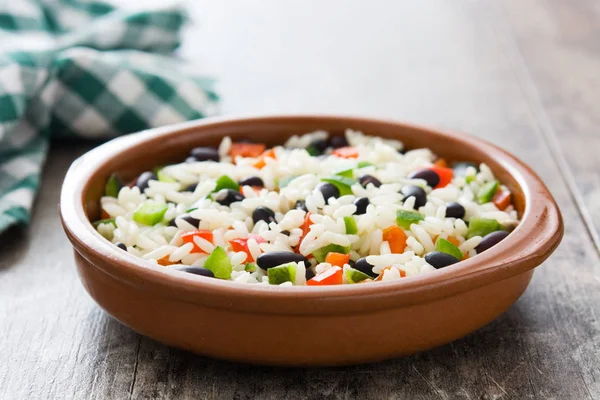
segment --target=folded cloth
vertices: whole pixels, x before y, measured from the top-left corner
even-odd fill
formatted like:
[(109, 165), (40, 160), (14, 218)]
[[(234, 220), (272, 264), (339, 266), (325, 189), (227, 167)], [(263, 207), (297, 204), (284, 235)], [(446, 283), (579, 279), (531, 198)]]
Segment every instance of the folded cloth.
[(139, 11), (122, 11), (106, 3), (69, 0), (13, 0), (0, 3), (0, 232), (15, 223), (28, 223), (33, 200), (39, 184), (41, 170), (47, 153), (50, 137), (77, 138), (107, 138), (162, 125), (203, 117), (214, 112), (217, 96), (212, 90), (212, 81), (193, 72), (180, 61), (169, 57), (180, 43), (180, 30), (187, 19), (185, 11), (175, 4)]

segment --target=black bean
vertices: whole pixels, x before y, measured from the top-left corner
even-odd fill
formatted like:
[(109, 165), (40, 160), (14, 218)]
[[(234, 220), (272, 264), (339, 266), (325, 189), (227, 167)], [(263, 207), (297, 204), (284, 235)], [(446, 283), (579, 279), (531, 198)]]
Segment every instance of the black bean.
[(306, 280), (308, 280), (312, 279), (315, 275), (311, 268), (306, 268), (306, 270), (305, 274)]
[(409, 174), (408, 177), (410, 179), (422, 179), (426, 181), (428, 186), (432, 187), (432, 188), (438, 185), (440, 181), (440, 177), (435, 171), (427, 169), (423, 169), (425, 170), (415, 171)]
[(464, 218), (465, 214), (465, 209), (463, 206), (456, 202), (451, 202), (446, 205), (446, 212), (445, 217), (452, 218), (457, 218), (461, 219)]
[(350, 259), (348, 262), (349, 266), (354, 268), (354, 266), (356, 262)]
[(475, 249), (478, 254), (492, 247), (497, 244), (505, 238), (507, 237), (509, 233), (505, 231), (495, 231), (483, 237), (483, 238), (479, 245)]
[(143, 193), (145, 189), (149, 187), (148, 181), (151, 180), (158, 180), (157, 175), (150, 171), (146, 171), (139, 175), (139, 176), (136, 181), (135, 186), (139, 188), (140, 192)]
[(460, 260), (453, 256), (443, 252), (436, 251), (426, 254), (424, 258), (426, 262), (434, 267), (434, 268), (439, 269), (459, 262)]
[(189, 185), (182, 190), (182, 192), (194, 192), (198, 184), (196, 183)]
[(283, 234), (287, 236), (290, 236), (290, 231), (286, 230), (281, 231), (281, 234)]
[(399, 149), (396, 151), (400, 154), (404, 154), (402, 155), (406, 154), (406, 153), (408, 150), (404, 148), (400, 149)]
[(308, 210), (307, 208), (304, 200), (297, 200), (294, 207), (296, 209), (302, 210), (306, 212), (308, 212)]
[(264, 270), (284, 264), (292, 262), (304, 262), (305, 266), (310, 265), (307, 259), (302, 255), (297, 253), (284, 251), (274, 251), (261, 254), (256, 261), (257, 265)]
[(327, 142), (325, 140), (319, 139), (314, 141), (309, 145), (309, 146), (314, 148), (320, 152), (321, 153), (322, 153), (326, 150), (327, 146)]
[(174, 218), (169, 222), (168, 226), (178, 227), (176, 222), (177, 218), (185, 221), (196, 228), (200, 228), (199, 227), (201, 221), (195, 218), (188, 214), (183, 214)]
[(466, 176), (466, 171), (468, 167), (473, 167), (477, 172), (478, 170), (478, 165), (474, 163), (468, 162), (454, 162), (456, 163), (452, 163), (451, 167), (453, 171), (454, 176)]
[(226, 206), (230, 206), (232, 203), (241, 201), (245, 198), (241, 193), (235, 190), (229, 189), (224, 189), (214, 194), (215, 201), (222, 205)]
[(262, 179), (260, 177), (254, 176), (250, 176), (238, 182), (240, 186), (249, 186), (264, 187), (264, 183)]
[(358, 259), (355, 263), (353, 267), (354, 268), (368, 275), (373, 278), (375, 278), (379, 275), (373, 272), (373, 268), (374, 266), (368, 263), (365, 256), (362, 258)]
[(267, 223), (274, 222), (275, 220), (275, 213), (270, 208), (261, 206), (255, 209), (252, 214), (252, 219), (255, 224), (260, 221), (264, 221)]
[(334, 185), (328, 182), (323, 182), (318, 185), (317, 184), (316, 190), (320, 191), (322, 193), (323, 197), (325, 200), (325, 202), (327, 202), (329, 198), (334, 197), (332, 198), (336, 198), (340, 197), (340, 192), (338, 188)]
[(363, 197), (361, 198), (357, 198), (353, 203), (357, 208), (356, 212), (353, 214), (358, 215), (362, 215), (366, 213), (367, 206), (371, 203), (367, 197)]
[(426, 192), (420, 187), (413, 185), (406, 185), (401, 190), (401, 194), (404, 194), (403, 202), (407, 200), (410, 197), (415, 197), (414, 209), (418, 209), (426, 204), (427, 200)]
[(184, 267), (173, 267), (174, 270), (190, 273), (197, 275), (209, 277), (214, 277), (214, 273), (210, 270), (206, 268), (202, 267), (199, 267), (188, 266)]
[(190, 154), (198, 161), (214, 161), (219, 162), (220, 160), (219, 154), (217, 149), (210, 147), (197, 147), (193, 149)]
[(330, 146), (334, 148), (339, 148), (348, 146), (349, 144), (345, 137), (343, 136), (331, 136), (329, 140), (329, 146)]
[(371, 175), (364, 175), (359, 178), (359, 180), (360, 184), (364, 187), (366, 188), (369, 183), (373, 184), (377, 189), (381, 186), (381, 182), (376, 178)]
[(120, 242), (119, 242), (115, 244), (117, 247), (125, 251), (127, 251), (127, 247), (124, 243)]

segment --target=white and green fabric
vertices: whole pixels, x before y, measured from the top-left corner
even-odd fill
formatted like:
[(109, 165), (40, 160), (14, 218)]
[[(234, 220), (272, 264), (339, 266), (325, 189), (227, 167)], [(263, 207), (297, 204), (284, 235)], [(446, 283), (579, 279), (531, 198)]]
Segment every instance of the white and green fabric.
[(185, 13), (179, 6), (165, 6), (142, 11), (122, 11), (104, 3), (67, 0), (14, 0), (0, 2), (0, 232), (13, 224), (28, 222), (33, 202), (51, 137), (104, 139), (149, 128), (203, 117), (214, 112), (217, 98), (212, 89), (212, 81), (195, 73), (180, 61), (170, 57), (180, 43), (180, 30), (187, 19)]

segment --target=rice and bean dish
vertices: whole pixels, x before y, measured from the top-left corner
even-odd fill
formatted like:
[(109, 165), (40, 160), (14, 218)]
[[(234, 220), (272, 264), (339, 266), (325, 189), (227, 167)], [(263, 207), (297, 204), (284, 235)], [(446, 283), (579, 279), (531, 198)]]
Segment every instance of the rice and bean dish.
[(263, 144), (245, 140), (236, 142), (225, 136), (218, 148), (195, 147), (184, 162), (147, 171), (125, 186), (116, 174), (108, 179), (101, 202), (102, 219), (93, 223), (97, 231), (122, 250), (162, 266), (207, 277), (249, 284), (314, 286), (389, 281), (430, 273), (481, 253), (503, 240), (518, 223), (518, 216), (512, 204), (510, 191), (496, 179), (487, 165), (464, 162), (449, 163), (425, 148), (405, 151), (401, 142), (347, 130), (343, 136), (331, 136), (324, 130), (291, 137), (284, 145), (270, 148)]

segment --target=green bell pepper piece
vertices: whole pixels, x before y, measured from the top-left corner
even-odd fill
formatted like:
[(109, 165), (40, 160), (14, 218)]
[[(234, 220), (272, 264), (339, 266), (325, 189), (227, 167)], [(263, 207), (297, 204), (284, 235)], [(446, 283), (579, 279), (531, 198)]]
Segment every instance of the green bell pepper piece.
[(349, 268), (345, 270), (346, 277), (349, 283), (357, 283), (371, 278), (368, 275), (356, 269), (352, 268)]
[(324, 262), (326, 257), (328, 253), (333, 252), (344, 254), (348, 254), (350, 251), (350, 246), (342, 246), (334, 244), (331, 244), (316, 250), (312, 252), (313, 257), (319, 262)]
[(118, 197), (119, 192), (122, 187), (124, 186), (122, 182), (119, 177), (115, 174), (112, 174), (107, 181), (105, 185), (105, 196), (116, 197), (114, 198)]
[(417, 212), (414, 212), (402, 210), (398, 210), (396, 216), (396, 221), (397, 225), (404, 229), (410, 229), (410, 227), (413, 223), (417, 223), (420, 221), (424, 220), (423, 215)]
[(322, 178), (322, 181), (330, 183), (337, 187), (339, 191), (341, 196), (352, 194), (351, 186), (358, 182), (357, 181), (343, 176), (334, 176), (326, 178)]
[(213, 192), (217, 192), (224, 189), (230, 189), (234, 190), (239, 191), (240, 187), (238, 183), (228, 176), (226, 175), (222, 175), (224, 176), (219, 177), (216, 182), (216, 186)]
[(344, 219), (346, 234), (355, 234), (358, 232), (356, 222), (353, 216), (345, 216)]
[(221, 247), (217, 246), (212, 252), (206, 260), (204, 267), (212, 271), (215, 277), (221, 279), (229, 279), (231, 275), (232, 269), (232, 265), (225, 250)]
[(364, 161), (359, 161), (357, 166), (358, 168), (362, 168), (370, 166), (371, 166), (375, 165), (371, 163), (372, 162)]
[(149, 200), (139, 205), (137, 209), (134, 212), (133, 217), (134, 221), (145, 225), (152, 226), (162, 221), (167, 210), (168, 206), (165, 204)]
[(115, 218), (106, 218), (108, 219), (103, 219), (95, 221), (92, 223), (95, 228), (99, 228), (97, 227), (101, 224), (111, 224), (116, 227)]
[(475, 236), (479, 236), (483, 237), (490, 233), (495, 231), (502, 230), (502, 226), (494, 219), (490, 219), (474, 217), (470, 219), (469, 224), (467, 238), (469, 239)]
[(334, 173), (334, 175), (343, 177), (348, 178), (353, 178), (353, 168), (348, 168), (350, 169), (346, 169), (340, 170)]
[(493, 198), (499, 186), (499, 181), (493, 181), (485, 184), (480, 188), (477, 194), (477, 200), (479, 204), (489, 203)]
[(436, 250), (450, 255), (454, 257), (460, 261), (463, 257), (463, 253), (459, 249), (459, 248), (449, 241), (443, 238), (438, 238), (436, 242)]
[(297, 264), (293, 262), (285, 264), (276, 267), (270, 268), (267, 271), (268, 280), (269, 284), (277, 285), (288, 281), (293, 283), (295, 280)]

